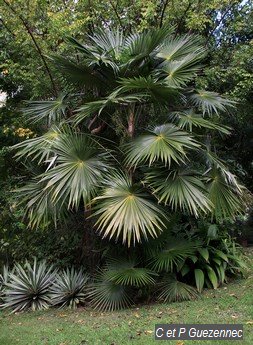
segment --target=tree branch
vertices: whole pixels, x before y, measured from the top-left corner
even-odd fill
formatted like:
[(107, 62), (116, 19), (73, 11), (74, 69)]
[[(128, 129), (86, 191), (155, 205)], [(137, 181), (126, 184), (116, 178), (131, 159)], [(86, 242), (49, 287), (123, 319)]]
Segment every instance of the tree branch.
[(1, 17), (0, 20), (0, 21), (7, 31), (15, 38), (16, 36), (9, 28), (5, 23)]
[(116, 7), (113, 3), (113, 1), (109, 0), (109, 2), (111, 5), (114, 11), (119, 22), (120, 26), (123, 31), (124, 27), (122, 23), (121, 19), (119, 15)]
[(48, 75), (50, 79), (55, 96), (57, 95), (57, 89), (52, 76), (51, 72), (43, 55), (41, 49), (38, 44), (35, 38), (29, 25), (28, 24), (20, 14), (18, 13), (17, 12), (14, 7), (5, 0), (2, 0), (20, 20), (25, 28), (27, 32), (31, 38), (35, 46), (37, 51), (40, 56)]
[(161, 28), (163, 24), (163, 21), (166, 8), (168, 4), (169, 0), (166, 0), (163, 7), (160, 20), (160, 24), (159, 27)]
[(192, 4), (193, 3), (189, 2), (188, 5), (185, 10), (183, 14), (179, 20), (179, 23), (178, 23), (176, 31), (174, 36), (176, 37), (179, 32), (180, 28), (181, 25), (183, 20), (190, 8), (191, 8)]
[(229, 6), (228, 8), (221, 17), (218, 23), (213, 29), (214, 30), (211, 30), (207, 37), (206, 42), (206, 46), (207, 44), (215, 31), (220, 25), (224, 19), (225, 17), (228, 13), (233, 7), (233, 5)]
[(95, 128), (91, 130), (91, 134), (97, 134), (101, 132), (106, 126), (106, 123), (104, 122), (102, 122), (102, 124)]
[(91, 130), (92, 125), (93, 125), (98, 117), (98, 115), (95, 115), (90, 121), (88, 125), (88, 129)]

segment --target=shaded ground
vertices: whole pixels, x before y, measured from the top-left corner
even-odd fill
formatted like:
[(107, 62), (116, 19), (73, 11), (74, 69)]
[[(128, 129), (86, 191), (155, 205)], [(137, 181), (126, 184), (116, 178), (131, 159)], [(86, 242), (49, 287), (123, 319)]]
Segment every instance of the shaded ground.
[[(25, 312), (11, 315), (6, 311), (0, 313), (0, 345), (95, 345), (99, 344), (110, 345), (141, 344), (158, 344), (154, 339), (154, 328), (156, 323), (244, 323), (244, 341), (232, 341), (231, 345), (253, 345), (253, 248), (248, 251), (250, 258), (249, 262), (251, 269), (247, 279), (235, 281), (215, 291), (211, 290), (204, 292), (202, 298), (197, 301), (190, 301), (166, 305), (158, 304), (143, 306), (113, 313), (104, 313), (96, 312), (90, 309), (80, 309), (76, 311), (52, 309), (41, 312)], [(166, 341), (161, 344), (190, 345), (203, 345), (231, 344), (227, 341)]]

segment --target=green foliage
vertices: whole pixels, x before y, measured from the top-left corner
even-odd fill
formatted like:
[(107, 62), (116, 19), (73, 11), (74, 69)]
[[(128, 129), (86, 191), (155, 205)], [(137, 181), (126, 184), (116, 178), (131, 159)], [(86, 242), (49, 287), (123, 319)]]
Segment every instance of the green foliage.
[(166, 302), (184, 301), (185, 300), (196, 299), (198, 296), (198, 294), (194, 288), (184, 283), (177, 280), (175, 276), (171, 275), (166, 275), (168, 276), (165, 276), (161, 284), (161, 290), (162, 290), (158, 297), (158, 299), (162, 300)]
[[(88, 224), (85, 228), (79, 219), (80, 214), (69, 216), (66, 223), (57, 229), (51, 227), (45, 228), (38, 228), (31, 231), (27, 226), (23, 218), (24, 210), (16, 205), (15, 200), (12, 194), (12, 199), (8, 198), (9, 205), (1, 209), (1, 215), (0, 220), (1, 224), (0, 237), (0, 254), (1, 266), (6, 262), (12, 267), (14, 262), (23, 263), (26, 259), (29, 261), (36, 257), (40, 260), (47, 259), (48, 262), (53, 263), (57, 262), (57, 266), (61, 268), (70, 265), (76, 265), (82, 262), (85, 264), (88, 262), (88, 258), (82, 258), (82, 246), (81, 242), (84, 231), (88, 231)], [(70, 227), (74, 231), (69, 231)]]
[(199, 292), (201, 292), (204, 286), (205, 280), (204, 274), (202, 270), (200, 269), (195, 269), (194, 272), (195, 277), (196, 287)]
[(203, 128), (205, 128), (218, 131), (221, 133), (226, 134), (230, 134), (229, 127), (223, 126), (219, 124), (209, 120), (203, 118), (202, 116), (191, 111), (185, 111), (183, 112), (177, 112), (173, 113), (171, 117), (173, 122), (177, 123), (179, 127), (185, 130), (192, 132), (194, 127)]
[(155, 279), (152, 277), (158, 275), (154, 271), (147, 269), (149, 268), (138, 267), (134, 261), (112, 260), (108, 265), (105, 274), (108, 280), (120, 285), (127, 286), (136, 287), (140, 287), (155, 284)]
[(200, 245), (200, 243), (192, 242), (187, 241), (183, 239), (177, 239), (169, 236), (166, 240), (167, 243), (160, 248), (160, 246), (152, 250), (151, 246), (151, 254), (149, 258), (150, 264), (151, 269), (157, 272), (172, 272), (180, 267), (188, 257), (191, 257), (196, 251), (196, 250)]
[(4, 300), (4, 308), (8, 307), (13, 309), (13, 312), (29, 309), (35, 310), (39, 310), (48, 308), (51, 303), (49, 291), (49, 288), (55, 278), (55, 273), (52, 266), (48, 267), (45, 261), (38, 262), (35, 258), (32, 266), (28, 261), (23, 268), (20, 264), (15, 264), (14, 272), (10, 273), (9, 277), (9, 281), (6, 285)]
[(180, 130), (176, 127), (170, 124), (166, 124), (161, 126), (155, 127), (151, 133), (146, 135), (140, 136), (135, 140), (129, 144), (127, 154), (126, 164), (133, 166), (135, 166), (140, 163), (148, 163), (150, 167), (150, 165), (154, 162), (158, 160), (162, 161), (166, 165), (170, 166), (172, 161), (177, 163), (181, 162), (185, 160), (186, 153), (186, 149), (193, 149), (199, 146), (197, 144), (187, 133)]
[(51, 297), (53, 305), (60, 305), (62, 308), (67, 306), (75, 309), (79, 303), (85, 303), (86, 292), (89, 276), (81, 270), (76, 270), (72, 266), (71, 269), (68, 268), (64, 270), (57, 274), (50, 289)]
[(216, 93), (208, 91), (202, 90), (198, 90), (195, 94), (191, 96), (191, 100), (194, 106), (199, 109), (202, 110), (203, 116), (207, 113), (210, 117), (213, 113), (218, 114), (219, 112), (223, 112), (225, 111), (227, 106), (232, 106), (233, 102), (221, 97)]
[(246, 268), (247, 267), (240, 247), (226, 232), (222, 233), (219, 227), (215, 223), (208, 226), (207, 222), (203, 224), (199, 224), (199, 228), (195, 228), (190, 237), (194, 238), (197, 237), (202, 240), (202, 245), (196, 248), (196, 250), (192, 255), (187, 257), (179, 268), (178, 271), (183, 279), (194, 284), (199, 292), (201, 292), (205, 286), (206, 287), (217, 289), (219, 286), (228, 281), (228, 277), (234, 276), (243, 275)]
[[(239, 250), (229, 237), (220, 236), (220, 224), (227, 218), (233, 219), (245, 211), (245, 190), (227, 168), (225, 161), (233, 163), (233, 172), (250, 176), (251, 145), (249, 141), (250, 134), (237, 136), (250, 120), (252, 84), (251, 71), (252, 40), (250, 20), (252, 6), (249, 2), (227, 1), (174, 2), (137, 1), (126, 9), (125, 1), (118, 1), (116, 5), (94, 1), (92, 9), (83, 1), (59, 3), (35, 1), (27, 5), (18, 0), (14, 3), (4, 2), (0, 7), (2, 12), (0, 40), (4, 47), (0, 54), (0, 89), (7, 91), (9, 98), (5, 108), (0, 110), (0, 121), (4, 126), (0, 134), (1, 145), (10, 145), (22, 140), (16, 146), (19, 165), (26, 164), (28, 171), (15, 165), (16, 172), (32, 182), (18, 190), (26, 206), (16, 205), (5, 191), (6, 184), (1, 184), (0, 248), (2, 257), (9, 259), (29, 257), (33, 251), (54, 261), (60, 257), (60, 264), (84, 260), (84, 256), (69, 255), (68, 246), (74, 251), (81, 236), (68, 235), (54, 255), (50, 253), (62, 236), (63, 222), (76, 215), (79, 221), (112, 242), (122, 242), (129, 247), (148, 240), (149, 249), (136, 247), (145, 252), (137, 263), (126, 260), (106, 267), (91, 289), (90, 296), (92, 304), (101, 309), (114, 309), (130, 304), (130, 294), (154, 288), (156, 273), (164, 282), (164, 289), (159, 298), (169, 301), (195, 297), (196, 291), (186, 284), (195, 285), (200, 293), (204, 287), (218, 288), (230, 275), (240, 274), (244, 267)], [(184, 218), (184, 227), (197, 232), (195, 237), (186, 232), (177, 236), (170, 231), (166, 241), (163, 236), (174, 212), (181, 212)], [(37, 123), (39, 127), (23, 128), (24, 119), (19, 116), (20, 98), (31, 98), (24, 112), (29, 119)], [(1, 149), (0, 160), (4, 180), (13, 166), (7, 149)], [(80, 282), (78, 273), (65, 270), (65, 281), (58, 284), (59, 289), (75, 281), (77, 286)], [(206, 224), (204, 237), (192, 217), (209, 219), (217, 224)], [(213, 46), (205, 62), (212, 60), (205, 75), (202, 64), (207, 54), (205, 47)], [(239, 101), (239, 110), (233, 120), (224, 114), (227, 110), (236, 113), (234, 100)], [(96, 250), (96, 243), (89, 244), (86, 238), (80, 246), (87, 245), (87, 251)], [(34, 235), (28, 235), (26, 224), (36, 229)], [(184, 34), (190, 32), (201, 33), (202, 37)], [(97, 253), (103, 252), (102, 245), (109, 242), (102, 242)], [(232, 150), (224, 151), (232, 142)], [(74, 305), (76, 299), (72, 299), (68, 304)], [(219, 93), (225, 93), (230, 99), (223, 97)], [(20, 213), (25, 213), (25, 218), (21, 220)], [(223, 138), (231, 132), (229, 140)], [(86, 215), (94, 216), (90, 222)], [(178, 222), (178, 231), (183, 226)]]
[[(46, 119), (48, 123), (49, 126), (54, 123), (58, 123), (63, 119), (66, 117), (67, 103), (66, 95), (61, 95), (58, 99), (49, 101), (45, 101), (41, 102), (39, 101), (33, 101), (27, 102), (27, 108), (24, 108), (24, 112), (26, 116), (28, 116), (30, 121), (39, 122), (41, 122), (41, 120)], [(39, 118), (38, 116), (39, 113)]]
[(110, 311), (123, 308), (128, 306), (131, 304), (131, 300), (127, 292), (127, 288), (123, 285), (117, 284), (109, 279), (108, 279), (106, 270), (105, 272), (102, 271), (96, 278), (96, 280), (90, 285), (90, 289), (86, 295), (90, 298), (91, 304), (95, 309), (101, 310), (105, 310)]
[[(152, 237), (157, 237), (164, 227), (166, 215), (154, 202), (151, 193), (160, 201), (165, 203), (167, 209), (180, 210), (187, 214), (197, 217), (202, 213), (211, 214), (216, 219), (220, 220), (227, 216), (232, 217), (241, 212), (243, 208), (242, 190), (236, 180), (218, 160), (212, 159), (212, 170), (206, 160), (202, 160), (201, 165), (195, 163), (192, 155), (202, 150), (209, 153), (209, 146), (205, 144), (206, 133), (200, 138), (202, 142), (196, 140), (194, 132), (190, 134), (163, 118), (164, 123), (149, 130), (149, 134), (140, 135), (141, 131), (138, 125), (145, 119), (148, 128), (151, 104), (154, 111), (170, 112), (171, 105), (180, 112), (182, 105), (190, 109), (194, 95), (198, 100), (198, 104), (193, 102), (193, 106), (202, 110), (202, 115), (224, 111), (229, 102), (217, 94), (210, 94), (202, 99), (199, 92), (189, 83), (199, 69), (199, 63), (204, 57), (204, 50), (200, 38), (190, 36), (174, 37), (168, 27), (164, 26), (160, 28), (124, 35), (121, 30), (100, 30), (82, 42), (71, 38), (67, 39), (77, 51), (77, 59), (75, 63), (73, 56), (53, 56), (53, 61), (67, 83), (71, 75), (70, 88), (75, 87), (79, 93), (62, 92), (69, 101), (77, 102), (78, 106), (74, 111), (69, 104), (67, 121), (60, 117), (60, 123), (51, 127), (46, 134), (16, 145), (18, 159), (31, 157), (39, 165), (43, 172), (37, 175), (32, 182), (20, 190), (20, 196), (24, 195), (26, 213), (30, 227), (48, 226), (52, 220), (57, 226), (57, 222), (65, 219), (68, 213), (84, 205), (91, 208), (91, 215), (95, 217), (95, 226), (102, 236), (116, 241), (120, 240), (130, 246)], [(48, 122), (58, 118), (66, 103), (63, 96), (49, 101), (33, 103), (27, 113), (44, 119), (47, 114)], [(116, 130), (112, 142), (110, 138), (112, 131), (107, 125), (116, 118), (125, 136), (123, 153), (119, 145), (120, 139)], [(81, 63), (86, 72), (82, 81), (88, 92), (84, 94), (76, 73)], [(157, 168), (159, 164), (168, 167), (167, 171), (161, 167), (161, 173), (157, 176)], [(203, 126), (220, 130), (222, 127), (212, 126), (206, 121)], [(222, 180), (212, 176), (214, 171), (219, 171)], [(193, 169), (189, 169), (188, 159), (192, 162)], [(219, 198), (219, 187), (224, 197)], [(90, 83), (91, 78), (96, 85)]]
[(137, 186), (133, 185), (130, 178), (126, 175), (114, 174), (107, 182), (104, 192), (94, 200), (97, 201), (97, 210), (94, 215), (98, 215), (99, 217), (96, 223), (100, 232), (102, 232), (104, 237), (107, 236), (111, 238), (115, 235), (116, 240), (121, 237), (124, 244), (126, 241), (129, 247), (132, 242), (140, 242), (143, 236), (146, 240), (149, 234), (152, 237), (156, 237), (157, 233), (161, 231), (164, 224), (162, 218), (164, 215), (162, 211), (153, 202), (149, 200), (148, 194), (143, 193), (138, 185)]
[(243, 205), (244, 207), (243, 199), (243, 195), (242, 186), (240, 186), (236, 180), (234, 175), (224, 169), (218, 169), (214, 168), (210, 170), (209, 178), (208, 176), (207, 179), (210, 199), (214, 206), (213, 216), (218, 220), (227, 218), (227, 217), (232, 219), (234, 212), (243, 212)]
[(12, 272), (8, 267), (9, 266), (4, 266), (3, 269), (2, 273), (0, 275), (0, 299), (1, 305), (2, 305), (6, 291), (6, 288), (9, 281), (11, 271)]
[(206, 188), (199, 175), (196, 171), (189, 171), (187, 168), (179, 170), (167, 170), (163, 168), (155, 169), (151, 172), (146, 174), (146, 180), (148, 184), (152, 189), (155, 196), (158, 198), (159, 202), (165, 203), (165, 205), (169, 204), (173, 210), (181, 209), (182, 210), (198, 217), (200, 212), (205, 213), (212, 209), (212, 204), (208, 198), (207, 192)]

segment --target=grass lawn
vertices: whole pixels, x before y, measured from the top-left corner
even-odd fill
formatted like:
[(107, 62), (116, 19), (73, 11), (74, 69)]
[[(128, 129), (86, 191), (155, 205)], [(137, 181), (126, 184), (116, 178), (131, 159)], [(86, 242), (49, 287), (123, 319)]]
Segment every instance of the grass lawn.
[[(0, 313), (0, 345), (94, 345), (98, 344), (113, 345), (136, 344), (158, 344), (154, 339), (154, 328), (156, 323), (244, 323), (244, 341), (232, 341), (231, 345), (253, 345), (253, 249), (249, 250), (251, 270), (247, 279), (235, 281), (216, 290), (205, 291), (201, 298), (196, 301), (190, 301), (165, 305), (161, 304), (148, 305), (117, 312), (109, 313), (96, 312), (90, 309), (79, 309), (75, 311), (51, 309), (41, 312), (27, 312), (12, 314), (6, 311)], [(231, 343), (227, 341), (175, 341), (164, 341), (162, 344), (189, 345), (201, 344), (205, 345), (226, 344)]]

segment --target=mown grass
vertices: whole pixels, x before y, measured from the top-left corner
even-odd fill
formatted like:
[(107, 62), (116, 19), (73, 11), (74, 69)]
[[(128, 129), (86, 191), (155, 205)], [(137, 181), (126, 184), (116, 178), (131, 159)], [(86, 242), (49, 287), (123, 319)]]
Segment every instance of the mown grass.
[[(199, 300), (179, 303), (146, 305), (127, 310), (110, 313), (95, 312), (94, 310), (81, 308), (75, 311), (51, 309), (41, 312), (27, 312), (12, 314), (6, 311), (0, 313), (0, 345), (95, 345), (99, 344), (112, 345), (137, 344), (158, 344), (154, 339), (154, 326), (158, 323), (244, 323), (244, 341), (232, 341), (231, 345), (253, 345), (253, 270), (252, 266), (247, 279), (235, 281), (216, 290), (207, 290)], [(185, 345), (205, 345), (228, 344), (228, 341), (174, 341), (161, 342), (166, 344)], [(253, 250), (248, 251), (250, 257), (249, 266), (253, 264)]]

